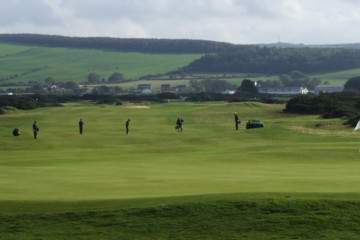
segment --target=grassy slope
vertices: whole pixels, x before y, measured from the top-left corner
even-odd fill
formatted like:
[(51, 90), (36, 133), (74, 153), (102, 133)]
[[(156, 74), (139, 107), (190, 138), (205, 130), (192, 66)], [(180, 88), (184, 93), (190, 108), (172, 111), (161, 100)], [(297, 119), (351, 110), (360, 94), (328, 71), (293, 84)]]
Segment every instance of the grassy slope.
[[(174, 70), (186, 65), (202, 55), (196, 54), (153, 54), (131, 53), (114, 52), (95, 50), (72, 49), (62, 48), (51, 48), (27, 46), (7, 44), (0, 44), (0, 63), (2, 67), (0, 70), (0, 78), (18, 75), (19, 77), (9, 80), (6, 82), (31, 81), (41, 81), (48, 77), (54, 77), (56, 81), (86, 81), (87, 77), (90, 72), (96, 72), (106, 79), (114, 72), (120, 72), (124, 74), (126, 79), (137, 79), (142, 76), (150, 74), (159, 74)], [(351, 70), (312, 75), (311, 77), (318, 78), (331, 84), (344, 84), (348, 78), (360, 75), (360, 69), (353, 69)], [(273, 80), (279, 78), (275, 76), (252, 78), (254, 80)], [(226, 79), (233, 84), (240, 85), (243, 78)], [(37, 68), (46, 67), (42, 70), (21, 76), (21, 74)], [(168, 83), (176, 85), (173, 81), (166, 81), (156, 82), (155, 80), (154, 84)], [(131, 86), (134, 84), (124, 84), (123, 87)], [(181, 81), (182, 84), (188, 81)]]
[[(89, 73), (94, 72), (98, 73), (101, 77), (107, 79), (112, 73), (117, 72), (123, 73), (126, 79), (135, 79), (148, 74), (154, 74), (165, 73), (172, 70), (177, 70), (178, 68), (186, 65), (202, 55), (196, 54), (152, 54), (134, 53), (114, 52), (95, 50), (72, 49), (60, 48), (29, 47), (5, 44), (0, 44), (0, 63), (2, 67), (0, 70), (0, 78), (12, 76), (18, 73), (19, 77), (8, 81), (18, 82), (19, 81), (38, 81), (43, 80), (48, 77), (52, 77), (57, 81), (86, 81)], [(42, 70), (21, 76), (21, 74), (37, 68), (46, 67)]]
[[(152, 105), (150, 109), (144, 109), (110, 106), (92, 106), (85, 104), (73, 103), (61, 108), (39, 109), (27, 112), (21, 111), (0, 116), (0, 186), (1, 198), (0, 211), (2, 239), (25, 239), (29, 236), (45, 239), (127, 239), (204, 239), (282, 239), (286, 238), (309, 239), (358, 239), (359, 216), (355, 213), (359, 207), (359, 173), (360, 167), (357, 134), (338, 125), (342, 120), (322, 120), (312, 116), (298, 117), (279, 113), (283, 106), (252, 103), (229, 104), (225, 103), (177, 103), (162, 105)], [(265, 129), (233, 131), (233, 111), (239, 112), (242, 120), (259, 118), (265, 122)], [(182, 136), (174, 133), (174, 121), (180, 113), (185, 119), (185, 132)], [(31, 122), (37, 120), (41, 130), (37, 141), (33, 140), (31, 134)], [(81, 136), (77, 133), (77, 121), (81, 116), (85, 121), (85, 134)], [(124, 122), (129, 116), (132, 120), (130, 137), (124, 135)], [(11, 129), (16, 126), (21, 128), (22, 136), (18, 138), (10, 137)], [(314, 128), (316, 123), (329, 124), (336, 127)]]
[(332, 85), (340, 85), (345, 84), (347, 80), (353, 77), (360, 76), (360, 69), (354, 69), (350, 70), (334, 72), (330, 73), (318, 74), (311, 76), (314, 78), (318, 78), (322, 80), (323, 82), (327, 81)]

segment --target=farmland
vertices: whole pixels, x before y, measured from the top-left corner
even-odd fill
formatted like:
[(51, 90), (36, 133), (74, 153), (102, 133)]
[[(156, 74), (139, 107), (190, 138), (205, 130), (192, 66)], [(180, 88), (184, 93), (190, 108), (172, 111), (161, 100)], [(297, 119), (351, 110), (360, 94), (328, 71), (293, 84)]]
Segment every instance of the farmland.
[[(193, 61), (200, 58), (203, 54), (176, 54), (127, 52), (123, 52), (104, 50), (67, 48), (8, 44), (0, 43), (0, 63), (2, 67), (0, 69), (0, 83), (14, 83), (22, 82), (26, 84), (30, 81), (41, 82), (50, 77), (57, 82), (65, 82), (69, 81), (80, 82), (86, 82), (89, 74), (95, 72), (101, 77), (101, 80), (107, 80), (113, 73), (118, 72), (123, 74), (125, 79), (133, 81), (119, 84), (117, 86), (127, 89), (136, 87), (139, 83), (148, 83), (153, 85), (153, 91), (160, 91), (160, 84), (169, 84), (173, 87), (177, 85), (183, 85), (188, 83), (189, 78), (182, 79), (178, 75), (176, 79), (169, 80), (170, 76), (165, 73), (176, 70), (189, 64)], [(310, 78), (317, 78), (324, 82), (331, 84), (344, 84), (349, 78), (360, 75), (359, 69), (350, 69), (352, 70), (328, 72), (315, 74), (310, 74)], [(274, 75), (258, 74), (240, 77), (235, 74), (234, 77), (220, 77), (224, 74), (216, 74), (216, 78), (226, 80), (231, 83), (239, 86), (244, 78), (246, 78), (256, 81), (277, 80), (278, 76)], [(164, 75), (157, 78), (155, 76), (152, 80), (142, 81), (135, 81), (144, 76), (153, 75)], [(200, 73), (198, 79), (213, 78), (214, 74)], [(5, 90), (12, 86), (5, 86), (1, 88)]]
[(161, 74), (175, 70), (190, 63), (192, 61), (202, 55), (199, 54), (152, 54), (128, 52), (116, 52), (86, 49), (52, 48), (46, 47), (26, 46), (22, 46), (7, 44), (0, 44), (0, 63), (2, 67), (0, 69), (0, 78), (9, 78), (1, 82), (17, 82), (42, 81), (48, 77), (52, 77), (55, 81), (62, 82), (70, 81), (81, 82), (87, 81), (87, 76), (92, 72), (96, 72), (103, 78), (107, 80), (109, 76), (115, 72), (119, 72), (123, 74), (126, 79), (137, 79), (144, 75), (153, 74)]
[[(282, 113), (283, 105), (270, 105), (248, 102), (240, 103), (210, 102), (206, 103), (132, 104), (128, 103), (120, 106), (106, 105), (95, 105), (89, 102), (66, 103), (63, 107), (41, 108), (29, 111), (12, 111), (0, 116), (0, 217), (2, 221), (0, 239), (24, 239), (29, 237), (43, 239), (169, 239), (289, 239), (343, 239), (358, 239), (359, 218), (356, 209), (360, 208), (358, 200), (360, 190), (358, 133), (342, 125), (342, 119), (321, 119), (317, 116), (301, 116)], [(246, 130), (244, 126), (247, 119), (261, 119), (265, 124), (265, 128)], [(184, 134), (177, 134), (174, 128), (177, 115), (185, 119)], [(233, 114), (236, 110), (243, 122), (239, 131), (234, 131)], [(37, 140), (32, 139), (31, 124), (36, 119), (40, 130)], [(85, 119), (84, 134), (78, 134), (77, 123), (80, 118)], [(125, 136), (125, 120), (131, 117), (130, 136)], [(20, 127), (21, 137), (10, 136), (13, 127)]]

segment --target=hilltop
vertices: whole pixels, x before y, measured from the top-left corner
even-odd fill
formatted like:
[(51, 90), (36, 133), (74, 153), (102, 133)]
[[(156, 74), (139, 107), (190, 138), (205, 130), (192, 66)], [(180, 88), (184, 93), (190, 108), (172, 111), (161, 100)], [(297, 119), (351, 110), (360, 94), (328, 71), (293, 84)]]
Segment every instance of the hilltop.
[(310, 45), (286, 43), (280, 42), (276, 43), (256, 44), (236, 44), (206, 40), (176, 39), (161, 39), (121, 38), (99, 37), (71, 37), (55, 35), (27, 34), (0, 34), (0, 43), (13, 43), (24, 44), (48, 47), (84, 48), (87, 49), (97, 49), (117, 51), (142, 52), (153, 53), (217, 53), (225, 51), (230, 51), (247, 47), (255, 46), (259, 47), (276, 48), (335, 48), (360, 49), (360, 43), (336, 44), (314, 44)]
[(238, 86), (244, 78), (251, 78), (258, 81), (278, 79), (279, 75), (299, 71), (310, 76), (329, 83), (343, 84), (349, 77), (358, 76), (360, 67), (360, 55), (359, 44), (315, 45), (289, 44), (285, 43), (269, 44), (247, 45), (201, 40), (180, 39), (176, 40), (166, 39), (131, 39), (92, 37), (72, 37), (32, 34), (0, 34), (0, 63), (3, 67), (0, 71), (0, 83), (3, 87), (16, 86), (29, 86), (35, 82), (43, 82), (48, 78), (53, 82), (87, 82), (89, 74), (96, 73), (100, 83), (108, 80), (112, 74), (121, 74), (128, 87), (133, 88), (137, 85), (126, 83), (137, 80), (168, 81), (163, 83), (175, 85), (174, 80), (181, 81), (176, 83), (184, 85), (191, 79), (195, 78), (200, 80), (209, 78), (224, 79)]

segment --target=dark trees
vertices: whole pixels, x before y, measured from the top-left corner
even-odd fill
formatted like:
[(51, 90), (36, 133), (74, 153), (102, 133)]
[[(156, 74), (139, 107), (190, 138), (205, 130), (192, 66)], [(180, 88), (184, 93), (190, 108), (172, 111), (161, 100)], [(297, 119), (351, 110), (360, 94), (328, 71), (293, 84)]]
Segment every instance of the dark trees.
[(336, 118), (345, 117), (350, 118), (355, 117), (360, 115), (360, 104), (359, 99), (344, 96), (337, 94), (329, 94), (331, 95), (309, 96), (300, 96), (293, 98), (289, 100), (284, 111), (287, 112), (305, 114), (319, 114), (326, 118)]
[(114, 73), (108, 78), (108, 82), (113, 83), (117, 83), (124, 82), (125, 80), (123, 76), (123, 74), (116, 72)]
[(235, 47), (235, 45), (228, 43), (200, 40), (187, 40), (185, 39), (181, 40), (159, 39), (114, 38), (102, 37), (68, 37), (51, 35), (29, 34), (0, 34), (0, 42), (27, 44), (40, 46), (53, 47), (61, 47), (95, 49), (100, 49), (118, 51), (145, 52), (158, 53), (209, 53), (220, 52), (226, 49)]
[(258, 93), (258, 88), (256, 87), (254, 82), (250, 80), (246, 79), (244, 79), (241, 84), (237, 91), (237, 94), (240, 95), (242, 94), (255, 95)]
[[(257, 73), (274, 75), (281, 74), (289, 74), (293, 71), (299, 71), (305, 73), (312, 73), (360, 68), (360, 50), (352, 49), (330, 48), (305, 48), (291, 49), (265, 48), (254, 46), (238, 46), (230, 51), (225, 51), (212, 54), (208, 54), (196, 60), (181, 70), (187, 72), (203, 72), (226, 73)], [(296, 74), (292, 77), (304, 77)]]
[(222, 80), (214, 79), (216, 80), (210, 79), (206, 79), (201, 81), (195, 80), (190, 80), (190, 82), (189, 82), (192, 88), (197, 92), (223, 92), (227, 90), (235, 90), (236, 88), (236, 86), (226, 81)]
[(360, 92), (360, 76), (356, 76), (358, 77), (354, 77), (349, 79), (348, 80), (345, 84), (344, 86), (345, 90), (355, 90)]
[(90, 73), (87, 78), (87, 81), (90, 83), (97, 83), (101, 81), (101, 79), (100, 75), (99, 75), (96, 73)]

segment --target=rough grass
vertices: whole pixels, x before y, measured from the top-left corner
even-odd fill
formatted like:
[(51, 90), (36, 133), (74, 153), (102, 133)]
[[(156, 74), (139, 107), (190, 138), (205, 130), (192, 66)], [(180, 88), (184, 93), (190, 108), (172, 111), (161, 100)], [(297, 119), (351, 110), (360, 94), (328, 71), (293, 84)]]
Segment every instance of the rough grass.
[[(287, 195), (283, 196), (278, 196), (274, 199), (256, 199), (240, 200), (235, 194), (231, 200), (214, 199), (200, 202), (195, 201), (179, 204), (165, 204), (149, 207), (125, 208), (121, 207), (121, 203), (111, 202), (113, 206), (109, 209), (82, 211), (74, 208), (65, 212), (49, 211), (51, 207), (45, 205), (48, 212), (41, 211), (37, 213), (20, 213), (1, 214), (0, 239), (260, 239), (352, 239), (358, 239), (360, 230), (360, 205), (359, 201), (343, 200), (310, 199), (306, 200)], [(106, 202), (97, 202), (97, 207), (102, 204), (106, 206)], [(215, 196), (206, 196), (211, 199)], [(62, 203), (57, 203), (54, 208)]]
[[(281, 113), (284, 106), (253, 103), (178, 103), (151, 105), (147, 108), (131, 108), (127, 105), (123, 106), (94, 105), (85, 103), (68, 103), (63, 107), (38, 109), (30, 111), (13, 111), (0, 116), (0, 233), (0, 239), (358, 239), (360, 177), (358, 134), (348, 128), (338, 127), (342, 119), (324, 120), (314, 116), (300, 116)], [(265, 128), (244, 130), (246, 119), (259, 119), (265, 123)], [(185, 119), (184, 134), (177, 134), (174, 128), (176, 118), (180, 115)], [(37, 141), (32, 139), (31, 124), (36, 119), (40, 128)], [(240, 131), (234, 131), (233, 114), (236, 110), (242, 121)], [(79, 135), (76, 124), (81, 117), (85, 120), (84, 135)], [(125, 120), (132, 118), (129, 137), (125, 135)], [(21, 136), (17, 138), (10, 135), (14, 127), (20, 127)]]

